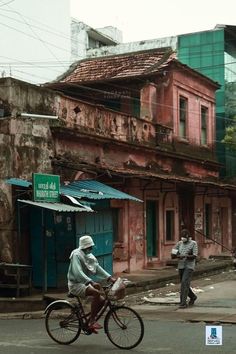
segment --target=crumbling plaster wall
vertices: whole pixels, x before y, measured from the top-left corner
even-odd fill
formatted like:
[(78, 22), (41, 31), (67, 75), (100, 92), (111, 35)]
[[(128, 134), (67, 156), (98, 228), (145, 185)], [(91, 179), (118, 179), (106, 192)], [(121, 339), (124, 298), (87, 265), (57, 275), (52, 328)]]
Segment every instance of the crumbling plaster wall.
[[(195, 231), (195, 238), (199, 245), (201, 252), (201, 257), (207, 258), (211, 255), (217, 254), (232, 249), (232, 220), (233, 216), (232, 209), (232, 202), (229, 197), (225, 196), (219, 196), (213, 194), (208, 196), (203, 194), (195, 197)], [(204, 235), (205, 231), (204, 226), (204, 209), (207, 202), (211, 207), (212, 214), (211, 215), (211, 233), (210, 237), (217, 242), (212, 242), (212, 239), (207, 239)]]
[[(109, 139), (130, 144), (127, 149), (131, 150), (133, 146), (139, 146), (164, 149), (177, 154), (181, 153), (202, 159), (215, 161), (213, 151), (207, 147), (192, 145), (185, 142), (179, 141), (172, 144), (172, 139), (170, 134), (170, 140), (162, 147), (162, 138), (167, 136), (168, 132), (161, 133), (159, 138), (156, 129), (155, 120), (150, 119), (150, 115), (144, 119), (133, 117), (127, 114), (122, 114), (102, 107), (76, 100), (71, 99), (67, 97), (59, 96), (57, 102), (56, 112), (62, 119), (65, 127), (71, 130), (71, 135), (78, 133), (93, 135), (95, 140), (96, 137), (108, 139), (109, 146)], [(203, 166), (198, 163), (183, 163), (178, 161), (178, 165), (182, 166), (182, 174), (194, 177), (199, 176), (207, 176), (218, 177), (217, 171), (209, 169), (209, 166)], [(162, 158), (160, 162), (157, 158), (147, 158), (148, 162), (144, 163), (142, 162), (141, 152), (136, 153), (139, 157), (134, 158), (135, 164), (144, 167), (148, 165), (150, 161), (162, 170), (174, 173), (180, 172), (179, 168), (175, 172), (176, 162), (170, 163), (167, 158)], [(106, 160), (109, 165), (114, 162), (113, 153), (109, 147), (103, 149), (99, 149), (99, 153), (94, 157), (92, 162), (98, 157), (101, 162)], [(123, 162), (128, 163), (134, 159), (123, 157)], [(146, 94), (154, 94), (156, 90), (147, 90)], [(89, 160), (89, 153), (86, 159)], [(147, 107), (148, 111), (150, 111), (150, 107)], [(69, 151), (64, 147), (64, 151)], [(80, 142), (80, 137), (77, 141)], [(79, 151), (82, 155), (82, 150)], [(76, 143), (76, 137), (74, 140)]]
[(11, 78), (0, 78), (0, 108), (3, 108), (5, 112), (3, 116), (10, 116), (15, 117), (22, 112), (29, 113), (39, 114), (54, 115), (56, 114), (56, 107), (55, 102), (57, 95), (54, 91), (41, 87), (18, 80)]
[(156, 146), (156, 136), (155, 125), (147, 119), (139, 119), (123, 113), (119, 113), (100, 106), (86, 104), (82, 102), (61, 96), (57, 99), (56, 110), (57, 114), (62, 118), (67, 128), (71, 128), (87, 133), (94, 134), (98, 136), (109, 138), (120, 141), (134, 143)]
[(15, 260), (16, 252), (16, 221), (14, 218), (15, 200), (12, 200), (11, 186), (6, 184), (5, 180), (11, 177), (27, 179), (31, 179), (33, 172), (52, 173), (51, 160), (54, 153), (54, 149), (50, 126), (59, 122), (54, 123), (47, 119), (38, 119), (24, 118), (19, 115), (23, 112), (38, 114), (45, 114), (50, 115), (55, 114), (55, 103), (56, 95), (36, 86), (32, 85), (9, 78), (5, 79), (0, 79), (0, 105), (4, 110), (4, 117), (0, 117), (0, 161), (1, 165), (0, 174), (0, 261), (10, 262)]

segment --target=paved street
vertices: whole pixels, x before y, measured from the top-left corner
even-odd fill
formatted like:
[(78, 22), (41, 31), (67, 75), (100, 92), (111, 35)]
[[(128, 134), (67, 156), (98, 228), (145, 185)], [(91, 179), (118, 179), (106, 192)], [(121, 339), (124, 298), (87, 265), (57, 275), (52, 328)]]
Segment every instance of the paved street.
[(179, 297), (179, 284), (174, 284), (172, 283), (166, 284), (166, 287), (130, 296), (127, 299), (127, 304), (131, 305), (140, 312), (150, 317), (159, 315), (158, 317), (167, 319), (179, 319), (193, 321), (217, 322), (226, 323), (236, 323), (236, 274), (235, 270), (224, 272), (222, 272), (217, 275), (203, 277), (200, 279), (192, 281), (192, 286), (198, 297), (198, 298), (194, 306), (183, 310), (178, 309)]
[[(165, 288), (153, 290), (130, 296), (126, 299), (126, 303), (131, 305), (143, 316), (145, 327), (145, 335), (141, 344), (131, 352), (136, 353), (190, 354), (195, 353), (236, 353), (235, 327), (236, 321), (236, 289), (235, 285), (236, 275), (235, 271), (221, 273), (216, 276), (203, 277), (192, 282), (193, 288), (197, 291), (198, 299), (195, 306), (184, 310), (178, 309), (178, 294), (179, 284), (166, 284)], [(86, 336), (82, 334), (75, 343), (69, 346), (64, 346), (54, 343), (48, 336), (45, 329), (42, 313), (31, 316), (37, 319), (0, 319), (1, 332), (0, 337), (0, 354), (28, 354), (89, 353), (97, 354), (106, 353), (128, 353), (115, 347), (107, 338), (102, 329), (98, 335)], [(222, 326), (222, 334), (223, 344), (211, 346), (205, 344), (206, 326), (217, 326)], [(144, 298), (149, 298), (152, 302), (145, 301)]]
[[(119, 349), (110, 344), (102, 329), (98, 335), (87, 336), (81, 335), (76, 342), (68, 346), (59, 345), (53, 342), (48, 336), (45, 330), (43, 319), (37, 320), (0, 320), (1, 329), (0, 350), (0, 354), (65, 354), (84, 353), (103, 354), (108, 353), (110, 354), (127, 353), (127, 351)], [(135, 353), (143, 353), (150, 354), (154, 353), (169, 354), (210, 353), (236, 353), (235, 342), (235, 325), (223, 325), (223, 346), (205, 346), (205, 323), (188, 323), (180, 321), (166, 321), (158, 318), (148, 319), (144, 315), (145, 331), (145, 335), (141, 344), (135, 349), (130, 352)]]

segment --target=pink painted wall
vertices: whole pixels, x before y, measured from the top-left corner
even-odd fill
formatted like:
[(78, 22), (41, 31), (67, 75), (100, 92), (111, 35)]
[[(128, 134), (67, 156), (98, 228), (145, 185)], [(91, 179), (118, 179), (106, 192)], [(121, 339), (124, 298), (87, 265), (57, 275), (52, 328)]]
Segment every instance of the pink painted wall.
[[(215, 88), (200, 78), (192, 75), (187, 75), (181, 70), (170, 71), (158, 84), (145, 86), (140, 93), (141, 101), (140, 114), (143, 119), (64, 97), (59, 98), (57, 109), (69, 130), (56, 141), (55, 149), (58, 156), (67, 153), (67, 157), (73, 157), (74, 160), (98, 166), (103, 169), (108, 169), (119, 172), (140, 171), (140, 175), (150, 172), (168, 173), (178, 176), (199, 178), (214, 177), (218, 176), (217, 164), (214, 165), (214, 142), (215, 138), (214, 107), (214, 100)], [(164, 180), (155, 180), (149, 181), (136, 177), (124, 179), (126, 183), (119, 188), (142, 199), (145, 203), (123, 202), (118, 206), (114, 200), (114, 207), (119, 207), (122, 212), (119, 241), (114, 245), (114, 269), (116, 273), (141, 269), (150, 262), (147, 256), (146, 213), (145, 209), (147, 200), (155, 200), (158, 205), (157, 226), (157, 257), (151, 261), (161, 265), (169, 259), (171, 250), (179, 238), (180, 221), (179, 196), (174, 182), (168, 183)], [(212, 208), (212, 234), (222, 238), (223, 233), (227, 235), (224, 242), (230, 245), (231, 230), (230, 223), (231, 207), (229, 198), (225, 197), (224, 203), (222, 198), (212, 198), (208, 200)], [(178, 139), (179, 121), (178, 103), (180, 95), (186, 96), (189, 104), (188, 142)], [(201, 146), (200, 141), (201, 130), (200, 121), (200, 114), (201, 104), (209, 108), (208, 135), (208, 148)], [(165, 149), (159, 149), (156, 132), (156, 123), (165, 125), (173, 130), (173, 137), (166, 141)], [(211, 254), (222, 251), (220, 247), (209, 241), (205, 242), (196, 233), (195, 237), (200, 244), (200, 255), (207, 258)], [(166, 210), (174, 210), (175, 233), (172, 240), (166, 242), (166, 226), (165, 222)], [(203, 210), (207, 200), (199, 200), (196, 193), (194, 204), (194, 211)], [(219, 231), (219, 213), (216, 209), (221, 211), (220, 220), (225, 229)], [(204, 229), (204, 223), (200, 225), (199, 231)], [(227, 208), (227, 215), (223, 213), (223, 208)], [(73, 110), (79, 106), (78, 114)], [(213, 163), (205, 163), (209, 158)]]
[(188, 128), (187, 127), (188, 135), (188, 140), (190, 144), (196, 145), (200, 145), (200, 137), (201, 129), (200, 120), (201, 104), (209, 109), (209, 116), (207, 128), (208, 134), (208, 146), (213, 148), (215, 143), (215, 92), (216, 88), (211, 84), (207, 84), (206, 80), (191, 74), (186, 75), (186, 71), (177, 69), (170, 72), (161, 80), (158, 86), (158, 91), (157, 95), (158, 99), (157, 114), (157, 122), (174, 128), (174, 136), (178, 136), (179, 126), (179, 115), (178, 104), (180, 95), (187, 98), (189, 107)]

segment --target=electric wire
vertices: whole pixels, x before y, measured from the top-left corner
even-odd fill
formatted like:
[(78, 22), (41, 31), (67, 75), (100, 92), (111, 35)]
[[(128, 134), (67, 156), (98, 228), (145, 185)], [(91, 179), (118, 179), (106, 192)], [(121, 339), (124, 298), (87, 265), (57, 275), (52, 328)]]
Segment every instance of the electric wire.
[[(10, 6), (7, 7), (11, 9), (9, 10), (4, 9), (2, 10), (7, 11), (12, 13), (16, 13), (21, 16), (24, 20), (25, 22), (25, 18), (28, 18), (34, 21), (36, 21), (36, 20), (26, 16), (23, 16), (20, 12), (13, 10), (12, 11)], [(57, 31), (58, 32), (56, 32), (55, 31), (50, 33), (54, 33), (56, 36), (57, 34), (58, 33), (61, 37), (62, 33)], [(49, 29), (50, 28), (49, 26), (41, 23), (42, 22), (37, 21), (37, 22), (42, 24), (45, 27), (46, 25)], [(45, 29), (46, 28), (40, 27), (42, 28), (40, 29), (45, 31)], [(63, 37), (70, 39), (70, 37), (66, 36)], [(188, 46), (188, 48), (194, 47), (193, 44), (192, 46)], [(179, 35), (175, 37), (177, 37), (177, 38), (183, 35)], [(18, 21), (20, 20), (18, 20), (11, 18), (13, 20)], [(217, 43), (217, 42), (214, 42), (214, 46)], [(218, 42), (220, 43), (223, 43), (223, 41)], [(30, 25), (33, 26), (35, 25)], [(23, 21), (22, 23), (24, 23)], [(81, 43), (83, 43), (82, 41)], [(158, 41), (158, 38), (157, 39)], [(137, 42), (138, 44), (138, 41)]]
[[(110, 95), (111, 97), (112, 92), (96, 88), (89, 86), (80, 85), (78, 84), (69, 82), (69, 88), (72, 87), (82, 89), (89, 92), (100, 93), (104, 95)], [(153, 106), (161, 107), (170, 109), (176, 111), (180, 110), (177, 108), (179, 107), (175, 107), (172, 105), (156, 102), (153, 102)], [(124, 95), (123, 96), (122, 94), (118, 96), (121, 98), (127, 99), (134, 102), (140, 103), (140, 98)], [(193, 110), (188, 110), (189, 115), (190, 114), (194, 114), (199, 115), (199, 111)], [(91, 96), (87, 95), (83, 93), (79, 93), (79, 95), (86, 98), (91, 99)], [(235, 120), (231, 118), (225, 117), (224, 116), (224, 120), (231, 121), (235, 123)], [(75, 95), (77, 93), (76, 92), (67, 89), (66, 92), (72, 92), (70, 93)], [(117, 103), (117, 100), (108, 99), (110, 103)], [(215, 115), (216, 118), (223, 119), (221, 115)], [(125, 103), (122, 103), (123, 106), (129, 106), (129, 103), (123, 102)], [(145, 100), (141, 101), (144, 103), (148, 103), (149, 102)], [(129, 90), (129, 86), (126, 86), (126, 89)], [(68, 83), (65, 83), (65, 87), (66, 85)], [(64, 92), (65, 92), (65, 90), (61, 90)], [(60, 89), (58, 90), (61, 91)], [(139, 92), (141, 91), (136, 91)], [(105, 102), (105, 97), (104, 100)]]
[(14, 1), (16, 0), (9, 0), (8, 2), (1, 4), (3, 3), (1, 2), (5, 0), (1, 0), (0, 3), (0, 8), (2, 8), (4, 6), (8, 5)]
[[(45, 42), (45, 41), (41, 39), (41, 37), (37, 34), (33, 28), (24, 18), (21, 14), (22, 13), (17, 12), (19, 15), (23, 20), (25, 24), (29, 27), (31, 31), (36, 37), (44, 46), (57, 61), (61, 64), (62, 64), (59, 59), (55, 54)], [(63, 64), (64, 70), (65, 68)]]
[[(136, 100), (136, 98), (132, 97), (126, 97), (128, 96), (124, 97), (127, 99), (128, 98), (134, 100)], [(110, 92), (108, 91), (103, 90), (103, 93), (109, 94), (110, 96)], [(20, 13), (16, 11), (11, 11), (14, 12), (15, 12), (20, 15), (23, 19), (25, 21), (21, 14)], [(24, 72), (18, 70), (18, 72), (19, 72), (23, 73), (27, 75), (27, 74), (28, 73)], [(40, 76), (28, 74), (30, 77), (30, 75), (35, 77), (39, 77)], [(32, 63), (32, 62), (27, 65), (34, 65), (35, 67), (35, 63)], [(40, 40), (40, 39), (37, 35), (36, 33), (36, 39)], [(29, 24), (25, 22), (28, 26), (30, 26), (31, 29), (31, 25), (29, 25)], [(227, 63), (227, 65), (234, 64), (232, 63)], [(42, 41), (45, 44), (48, 42)], [(205, 68), (201, 67), (201, 71), (202, 70)], [(41, 78), (45, 79), (47, 78), (40, 77)], [(161, 105), (157, 103), (157, 105), (161, 106)], [(212, 66), (208, 66), (211, 68), (212, 68)], [(228, 118), (224, 117), (226, 118), (224, 119), (230, 119)], [(47, 43), (50, 44), (50, 42)], [(40, 66), (41, 65), (37, 66), (40, 67)], [(87, 89), (89, 89), (88, 86)], [(128, 87), (125, 88), (128, 89)], [(196, 67), (195, 70), (197, 69)], [(217, 66), (219, 66), (218, 64)], [(191, 113), (193, 113), (192, 111)], [(51, 69), (51, 66), (50, 67)], [(84, 86), (83, 87), (84, 89)]]
[[(64, 50), (63, 48), (56, 46), (49, 42), (41, 39), (38, 35), (33, 28), (34, 27), (38, 29), (40, 28), (34, 25), (30, 25), (25, 19), (19, 12), (13, 11), (16, 12), (22, 18), (24, 22), (15, 20), (16, 19), (11, 18), (11, 19), (16, 21), (18, 22), (25, 23), (30, 29), (34, 36), (32, 36), (22, 31), (19, 31), (23, 34), (27, 35), (32, 38), (39, 40), (49, 51), (59, 63), (61, 65), (58, 67), (62, 68), (61, 67), (65, 68), (64, 63), (65, 62), (60, 61), (57, 57), (52, 51), (49, 47), (49, 45), (54, 47), (58, 49)], [(7, 5), (14, 1), (15, 0), (10, 0), (9, 2), (2, 4), (0, 4), (0, 7)], [(33, 66), (31, 65), (36, 66), (36, 64), (31, 62), (30, 64), (29, 62), (25, 65)], [(220, 64), (216, 66), (209, 66), (209, 68), (219, 67), (222, 66), (222, 64)], [(224, 67), (228, 65), (234, 64), (234, 62), (231, 63), (223, 64)], [(14, 71), (24, 73), (26, 76), (27, 74), (28, 73), (17, 70)], [(28, 74), (29, 76), (38, 77), (40, 76), (36, 75)], [(8, 27), (12, 29), (14, 29), (14, 28), (10, 26), (5, 24), (6, 27)], [(133, 100), (136, 98), (128, 97), (126, 95), (126, 98), (133, 99)], [(42, 67), (42, 64), (41, 62), (37, 67)], [(12, 62), (10, 65), (9, 63), (5, 65), (9, 65), (13, 66)], [(51, 62), (50, 62), (50, 70), (52, 67)], [(203, 66), (199, 69), (204, 70)], [(194, 53), (194, 57), (196, 58), (196, 53)], [(54, 32), (55, 36), (56, 35), (58, 33)], [(8, 16), (4, 16), (9, 18), (11, 17)], [(198, 70), (196, 67), (193, 69)], [(182, 55), (182, 61), (184, 57)], [(2, 67), (5, 64), (1, 64)], [(48, 68), (49, 66), (43, 66)], [(207, 56), (206, 52), (204, 55)], [(234, 70), (232, 72), (235, 74)], [(0, 23), (0, 24), (5, 25), (2, 23)], [(55, 63), (54, 65), (53, 67), (55, 67)], [(1, 13), (0, 16), (2, 16)], [(201, 57), (203, 57), (202, 54)], [(107, 93), (110, 94), (110, 92)], [(171, 108), (174, 109), (174, 107)], [(21, 66), (22, 68), (22, 63)], [(105, 92), (107, 91), (102, 91)], [(227, 119), (229, 118), (224, 118)], [(217, 141), (216, 139), (215, 142)]]
[[(27, 20), (23, 19), (28, 17), (22, 15), (20, 12), (11, 10), (10, 12), (14, 12), (21, 16), (24, 21), (25, 22), (17, 20), (10, 17), (9, 18), (24, 24), (26, 24), (32, 28), (37, 26), (35, 26), (26, 22), (25, 21)], [(69, 53), (71, 53), (72, 52), (64, 49), (64, 48), (56, 46), (52, 43), (41, 39), (40, 40), (46, 44), (48, 44), (54, 46), (59, 49), (63, 50)], [(61, 33), (59, 32), (52, 32), (50, 33), (54, 33), (56, 35), (61, 36)], [(76, 40), (77, 44), (78, 43), (84, 44), (84, 42)], [(18, 29), (14, 27), (11, 26), (10, 28), (15, 30), (18, 31)], [(32, 36), (22, 31), (22, 33), (31, 37), (32, 37)], [(9, 27), (10, 26), (0, 22), (4, 27), (4, 25)], [(71, 39), (71, 37), (64, 36), (64, 38)], [(40, 39), (37, 37), (33, 37), (34, 39)], [(208, 52), (211, 53), (213, 53), (213, 50), (212, 50)], [(216, 55), (216, 51), (214, 51), (214, 55)], [(46, 30), (42, 28), (41, 30), (45, 30), (44, 31)], [(9, 11), (7, 10), (3, 9), (5, 10), (3, 11)], [(0, 14), (0, 16), (4, 16), (2, 15)], [(213, 43), (216, 44), (216, 42)], [(200, 56), (203, 57), (203, 55)], [(194, 68), (197, 69), (199, 68)], [(37, 28), (39, 28), (38, 26)], [(194, 54), (196, 54), (195, 52)]]
[[(69, 83), (69, 85), (78, 88), (82, 89), (86, 91), (100, 93), (111, 96), (113, 94), (109, 91), (107, 91), (88, 86), (85, 86), (73, 83)], [(168, 105), (163, 103), (153, 102), (154, 107), (155, 105), (159, 107), (168, 108), (172, 110), (178, 111), (178, 108), (176, 108), (172, 105)], [(120, 98), (124, 98), (134, 102), (140, 103), (140, 99), (131, 96), (123, 95), (119, 95)], [(235, 121), (234, 119), (215, 115), (216, 118), (219, 118), (226, 121), (233, 122), (235, 125)], [(79, 96), (84, 98), (91, 99), (91, 96), (87, 95), (83, 93), (79, 93)], [(199, 111), (191, 110), (188, 111), (189, 114), (194, 114), (199, 115)], [(109, 100), (110, 103), (115, 103), (118, 101), (110, 99)], [(45, 78), (40, 76), (29, 74), (29, 76), (33, 76), (38, 77), (45, 79)], [(123, 103), (123, 106), (127, 106), (128, 108), (129, 104), (127, 103)], [(126, 90), (129, 90), (129, 86), (125, 86)], [(24, 73), (26, 73), (19, 70), (18, 71), (19, 72)], [(142, 102), (147, 103), (147, 100)], [(135, 91), (139, 92), (138, 90)], [(69, 92), (68, 89), (67, 92)]]
[[(228, 145), (227, 144), (220, 140), (214, 139), (211, 140), (213, 141), (211, 142), (220, 144), (224, 145)], [(162, 136), (166, 136), (166, 133), (159, 132), (155, 132), (155, 135)], [(11, 87), (11, 85), (1, 85), (0, 83), (0, 87)], [(235, 145), (236, 147), (236, 143), (230, 142), (229, 144), (230, 146), (234, 146)], [(91, 96), (84, 96), (84, 98), (90, 98), (91, 100)], [(116, 111), (120, 113), (118, 114), (122, 114), (122, 112), (118, 111)], [(111, 109), (108, 107), (104, 107), (106, 110), (106, 108)], [(88, 101), (84, 103), (89, 103)], [(178, 110), (177, 107), (176, 110)], [(234, 123), (236, 123), (235, 120)], [(136, 118), (138, 118), (137, 116)], [(199, 114), (198, 115), (199, 117)], [(191, 140), (192, 142), (192, 139)]]
[[(36, 24), (31, 24), (29, 25), (33, 28), (39, 29), (40, 31), (49, 33), (59, 37), (59, 38), (63, 38), (70, 41), (70, 43), (73, 43), (80, 44), (84, 45), (84, 41), (78, 40), (79, 39), (74, 39), (73, 36), (65, 34), (65, 33), (59, 31), (54, 28), (49, 26), (34, 19), (29, 17), (25, 16), (19, 12), (14, 10), (10, 10), (2, 9), (5, 11), (18, 14), (24, 20), (22, 21), (18, 20), (12, 17), (0, 14), (1, 17), (7, 18), (19, 23), (25, 24), (26, 18), (32, 20), (32, 21), (40, 23), (43, 27), (35, 25)], [(76, 55), (77, 58), (84, 58), (84, 56)], [(71, 51), (65, 50), (70, 54), (71, 54)], [(16, 31), (18, 29), (14, 27), (13, 27)], [(47, 27), (50, 29), (45, 29), (45, 27)], [(48, 43), (52, 45), (52, 43), (48, 42)], [(4, 25), (3, 23), (0, 24)], [(26, 33), (25, 33), (26, 35), (28, 34)], [(77, 21), (80, 22), (82, 21)], [(0, 9), (1, 11), (1, 7)]]
[[(203, 70), (209, 68), (209, 69), (213, 69), (217, 67), (219, 67), (234, 64), (234, 62), (225, 64), (220, 64), (213, 66), (211, 65), (207, 67), (203, 67), (199, 68), (195, 67), (194, 69), (196, 70), (200, 69)], [(35, 36), (30, 35), (22, 31), (24, 34), (29, 36), (35, 39), (37, 39), (41, 41), (45, 46), (52, 45), (54, 44), (51, 43), (47, 41), (41, 40), (37, 35)], [(63, 50), (63, 48), (59, 47), (54, 45), (57, 48), (59, 48)], [(2, 24), (0, 21), (0, 24), (8, 26), (6, 24)], [(12, 27), (9, 28), (12, 28), (18, 31), (18, 30)], [(61, 64), (63, 64), (62, 62)], [(58, 68), (58, 65), (57, 66)], [(62, 66), (63, 68), (63, 65)], [(50, 67), (51, 69), (51, 66)]]

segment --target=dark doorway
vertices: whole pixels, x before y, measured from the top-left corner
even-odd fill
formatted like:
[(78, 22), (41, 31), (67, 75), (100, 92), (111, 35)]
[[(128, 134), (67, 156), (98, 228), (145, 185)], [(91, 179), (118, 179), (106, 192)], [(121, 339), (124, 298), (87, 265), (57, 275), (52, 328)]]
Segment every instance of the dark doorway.
[(158, 229), (157, 225), (158, 221), (157, 220), (158, 210), (158, 206), (157, 201), (152, 200), (148, 200), (146, 203), (146, 228), (147, 248), (147, 257), (157, 257), (158, 253)]

